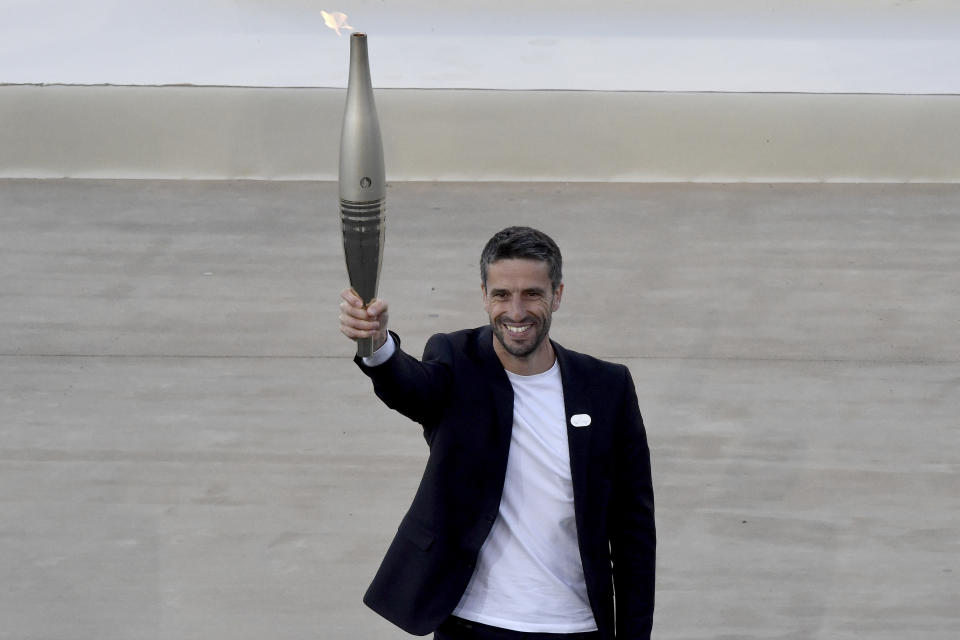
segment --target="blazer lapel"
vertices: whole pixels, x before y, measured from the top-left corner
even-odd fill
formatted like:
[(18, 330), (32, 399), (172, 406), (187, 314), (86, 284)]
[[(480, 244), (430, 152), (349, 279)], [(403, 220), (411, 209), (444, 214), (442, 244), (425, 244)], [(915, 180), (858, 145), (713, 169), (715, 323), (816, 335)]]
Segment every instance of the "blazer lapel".
[(565, 409), (576, 520), (578, 532), (586, 531), (585, 514), (587, 498), (590, 446), (591, 436), (593, 429), (589, 423), (592, 415), (590, 397), (583, 391), (579, 381), (583, 379), (582, 374), (574, 357), (557, 343), (551, 341), (560, 366)]
[(499, 428), (500, 444), (508, 449), (513, 425), (513, 389), (502, 365), (493, 348), (493, 334), (491, 328), (487, 326), (482, 328), (477, 334), (477, 352), (492, 395), (492, 400), (494, 404)]

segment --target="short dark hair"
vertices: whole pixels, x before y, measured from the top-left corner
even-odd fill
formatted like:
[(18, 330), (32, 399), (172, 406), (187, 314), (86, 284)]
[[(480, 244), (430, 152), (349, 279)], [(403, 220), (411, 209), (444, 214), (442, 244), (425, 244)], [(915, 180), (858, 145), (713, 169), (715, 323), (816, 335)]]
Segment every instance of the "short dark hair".
[(546, 234), (539, 230), (523, 226), (511, 226), (498, 232), (488, 241), (481, 254), (480, 267), (482, 285), (486, 286), (489, 265), (502, 259), (529, 259), (547, 262), (552, 288), (555, 292), (562, 281), (562, 257), (558, 245)]

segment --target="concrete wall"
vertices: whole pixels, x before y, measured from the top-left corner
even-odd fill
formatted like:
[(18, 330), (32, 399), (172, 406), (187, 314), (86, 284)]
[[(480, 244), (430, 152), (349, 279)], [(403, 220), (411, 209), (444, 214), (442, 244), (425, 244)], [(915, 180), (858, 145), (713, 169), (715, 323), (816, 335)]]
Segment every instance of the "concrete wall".
[[(696, 181), (706, 182), (955, 182), (960, 180), (960, 96), (930, 96), (433, 90), (378, 90), (377, 99), (384, 139), (388, 180)], [(0, 177), (336, 179), (343, 89), (21, 86), (0, 88), (0, 120), (17, 125), (0, 128)]]

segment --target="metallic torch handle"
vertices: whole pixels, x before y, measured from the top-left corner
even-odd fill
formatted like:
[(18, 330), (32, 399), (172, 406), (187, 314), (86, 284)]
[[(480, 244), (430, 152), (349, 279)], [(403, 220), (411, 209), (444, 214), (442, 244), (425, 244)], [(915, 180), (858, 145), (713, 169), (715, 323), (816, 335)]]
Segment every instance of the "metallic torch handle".
[[(370, 303), (376, 295), (383, 245), (385, 226), (385, 199), (368, 202), (353, 202), (340, 199), (341, 223), (348, 275), (352, 287), (366, 304)], [(357, 339), (357, 356), (368, 357), (373, 354), (372, 339), (368, 338)]]
[[(340, 147), (339, 185), (341, 225), (346, 263), (350, 284), (366, 305), (376, 297), (384, 244), (386, 183), (381, 135), (376, 111), (370, 74), (366, 33), (353, 33), (350, 39), (350, 68)], [(362, 357), (372, 355), (372, 339), (359, 339), (356, 353)]]

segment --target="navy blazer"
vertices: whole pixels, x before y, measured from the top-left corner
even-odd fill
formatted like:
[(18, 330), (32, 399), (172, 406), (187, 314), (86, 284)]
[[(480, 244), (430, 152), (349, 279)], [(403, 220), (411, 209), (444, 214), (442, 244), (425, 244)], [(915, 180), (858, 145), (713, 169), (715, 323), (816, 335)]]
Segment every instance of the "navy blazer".
[[(471, 577), (480, 550), (496, 518), (502, 493), (513, 422), (513, 390), (494, 349), (490, 326), (430, 337), (421, 361), (400, 350), (396, 333), (397, 351), (386, 363), (376, 367), (359, 366), (372, 379), (375, 392), (388, 406), (421, 424), (430, 452), (422, 480), (364, 600), (373, 610), (411, 634), (424, 635), (434, 631), (456, 608)], [(590, 604), (602, 639), (649, 639), (654, 605), (655, 545), (654, 505), (648, 446), (632, 378), (627, 367), (580, 354), (552, 343), (560, 366), (566, 415), (578, 542)], [(569, 419), (578, 413), (591, 416), (590, 426), (573, 426)]]

